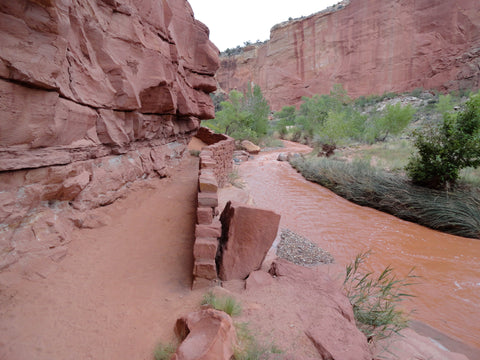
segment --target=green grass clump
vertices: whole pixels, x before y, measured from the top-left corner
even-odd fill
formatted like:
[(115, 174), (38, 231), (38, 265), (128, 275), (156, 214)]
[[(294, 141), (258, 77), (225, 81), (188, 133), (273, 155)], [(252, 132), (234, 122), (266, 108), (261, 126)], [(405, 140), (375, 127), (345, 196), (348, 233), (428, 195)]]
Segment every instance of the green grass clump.
[(224, 312), (231, 316), (237, 316), (241, 314), (242, 310), (241, 304), (232, 297), (226, 296), (228, 297), (219, 297), (214, 294), (210, 291), (204, 295), (201, 305), (208, 305), (217, 310), (223, 311)]
[(468, 187), (459, 188), (454, 191), (448, 191), (436, 190), (414, 185), (403, 176), (382, 171), (371, 166), (368, 162), (356, 161), (350, 163), (321, 158), (310, 157), (292, 159), (291, 163), (306, 179), (317, 183), (328, 188), (344, 198), (363, 206), (368, 206), (391, 214), (405, 220), (410, 221), (441, 231), (455, 235), (473, 238), (480, 238), (480, 190)]
[(245, 185), (238, 171), (238, 167), (234, 167), (232, 171), (228, 174), (228, 180), (231, 185), (241, 189), (244, 188)]
[(271, 360), (276, 359), (275, 355), (282, 354), (283, 352), (276, 344), (272, 343), (268, 345), (261, 343), (253, 336), (251, 331), (247, 323), (239, 323), (235, 324), (239, 345), (237, 349), (235, 349), (234, 356), (234, 360)]
[(156, 347), (154, 351), (154, 360), (170, 360), (170, 359), (175, 352), (177, 347), (173, 344), (172, 343), (168, 344), (159, 343)]
[(408, 325), (408, 314), (403, 310), (398, 308), (398, 303), (404, 299), (413, 296), (404, 291), (406, 287), (413, 285), (412, 280), (417, 277), (410, 271), (405, 278), (401, 279), (397, 278), (390, 266), (386, 267), (378, 277), (371, 272), (364, 273), (360, 271), (360, 267), (370, 253), (368, 252), (357, 255), (354, 262), (346, 266), (346, 275), (344, 281), (344, 287), (348, 297), (353, 307), (354, 314), (358, 327), (366, 336), (369, 341), (379, 340), (387, 337), (394, 333), (397, 333)]

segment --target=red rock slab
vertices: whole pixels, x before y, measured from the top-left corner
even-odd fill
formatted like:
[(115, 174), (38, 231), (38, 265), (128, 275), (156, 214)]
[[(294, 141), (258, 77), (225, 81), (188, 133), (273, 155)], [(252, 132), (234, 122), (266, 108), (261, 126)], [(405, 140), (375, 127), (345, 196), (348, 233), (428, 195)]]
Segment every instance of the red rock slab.
[(210, 207), (198, 207), (197, 210), (197, 224), (199, 224), (208, 225), (212, 223), (213, 219), (213, 209)]
[(214, 208), (218, 206), (218, 197), (217, 193), (205, 193), (199, 192), (198, 195), (198, 205), (201, 207), (210, 207)]
[(195, 261), (193, 275), (197, 278), (202, 278), (210, 280), (216, 279), (217, 277), (217, 270), (215, 260), (205, 260), (201, 260)]
[(216, 193), (218, 190), (218, 184), (216, 179), (214, 175), (212, 174), (211, 174), (206, 173), (205, 175), (203, 170), (201, 174), (199, 177), (199, 188), (200, 192)]
[(228, 202), (220, 218), (222, 225), (221, 252), (219, 259), (219, 277), (223, 280), (245, 279), (251, 272), (259, 269), (277, 234), (280, 216), (272, 211), (260, 209), (244, 205), (232, 204), (232, 202)]
[(237, 343), (235, 329), (231, 317), (224, 312), (212, 309), (207, 309), (192, 313), (185, 317), (178, 319), (175, 327), (175, 331), (177, 335), (184, 339), (171, 360), (230, 360), (233, 355)]
[(196, 230), (195, 232), (196, 238), (219, 238), (221, 235), (221, 225), (215, 222), (211, 223), (213, 224), (207, 225), (196, 225)]
[(218, 247), (218, 238), (197, 238), (194, 245), (194, 260), (205, 259), (215, 259)]

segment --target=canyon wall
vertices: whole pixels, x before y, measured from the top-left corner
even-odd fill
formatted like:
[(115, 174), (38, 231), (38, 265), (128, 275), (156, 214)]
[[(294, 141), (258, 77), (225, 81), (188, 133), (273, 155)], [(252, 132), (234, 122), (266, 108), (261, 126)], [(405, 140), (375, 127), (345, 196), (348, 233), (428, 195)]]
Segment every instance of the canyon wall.
[(154, 176), (166, 176), (169, 168), (182, 156), (189, 139), (198, 131), (200, 120), (214, 118), (214, 107), (208, 94), (216, 89), (215, 72), (219, 67), (218, 50), (209, 40), (209, 32), (206, 26), (194, 19), (193, 12), (186, 0), (17, 0), (0, 2), (0, 270), (27, 255), (40, 254), (63, 256), (71, 225), (95, 226), (95, 219), (86, 219), (80, 212), (108, 204), (120, 197), (133, 181)]
[(334, 84), (341, 83), (352, 97), (389, 92), (402, 92), (420, 88), (446, 91), (467, 88), (478, 88), (480, 84), (480, 5), (478, 0), (350, 0), (311, 16), (279, 24), (272, 28), (270, 40), (264, 44), (245, 47), (242, 53), (230, 56), (222, 55), (220, 68), (216, 75), (220, 87), (227, 92), (233, 89), (245, 90), (249, 82), (258, 84), (275, 111), (286, 105), (299, 105), (301, 97), (328, 93)]

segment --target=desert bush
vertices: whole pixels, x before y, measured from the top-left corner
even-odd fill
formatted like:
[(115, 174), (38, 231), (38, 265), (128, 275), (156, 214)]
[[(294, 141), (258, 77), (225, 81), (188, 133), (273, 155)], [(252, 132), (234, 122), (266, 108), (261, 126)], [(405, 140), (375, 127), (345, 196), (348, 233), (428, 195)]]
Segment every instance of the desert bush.
[(366, 336), (369, 342), (387, 337), (394, 333), (397, 333), (408, 325), (408, 314), (402, 309), (398, 307), (399, 303), (412, 295), (404, 291), (407, 287), (413, 285), (413, 281), (416, 277), (413, 273), (413, 269), (403, 278), (399, 278), (395, 275), (392, 267), (388, 266), (377, 276), (371, 272), (365, 272), (361, 270), (361, 266), (365, 261), (369, 254), (369, 252), (358, 254), (354, 261), (346, 266), (346, 273), (343, 285), (347, 295), (353, 308), (354, 314), (358, 327)]
[(373, 167), (366, 161), (356, 161), (349, 163), (324, 158), (308, 157), (291, 159), (291, 163), (306, 179), (317, 183), (328, 188), (344, 198), (361, 205), (371, 207), (389, 213), (405, 220), (414, 222), (446, 233), (473, 238), (480, 238), (480, 191), (468, 187), (449, 192), (438, 190), (430, 189), (412, 184), (407, 178), (380, 170)]
[(441, 126), (432, 125), (426, 129), (414, 131), (414, 144), (417, 149), (417, 153), (413, 155), (406, 167), (406, 171), (415, 184), (437, 189), (453, 188), (459, 176), (461, 168), (474, 167), (480, 166), (480, 91), (476, 94), (472, 95), (466, 103), (465, 109), (457, 114), (446, 112)]

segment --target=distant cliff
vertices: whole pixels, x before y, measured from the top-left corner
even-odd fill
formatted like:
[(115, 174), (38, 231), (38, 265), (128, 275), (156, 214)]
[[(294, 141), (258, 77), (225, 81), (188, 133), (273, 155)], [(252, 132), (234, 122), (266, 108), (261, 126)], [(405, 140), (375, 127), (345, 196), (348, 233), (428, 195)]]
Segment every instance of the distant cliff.
[(272, 28), (270, 40), (266, 44), (252, 45), (245, 48), (241, 54), (221, 57), (221, 66), (216, 76), (220, 87), (227, 92), (233, 89), (245, 89), (249, 81), (259, 85), (275, 111), (286, 105), (298, 105), (302, 97), (329, 92), (333, 84), (341, 82), (352, 97), (393, 91), (402, 92), (417, 88), (436, 89), (443, 91), (461, 88), (478, 88), (480, 80), (480, 4), (478, 0), (351, 0), (311, 16), (279, 24)]

